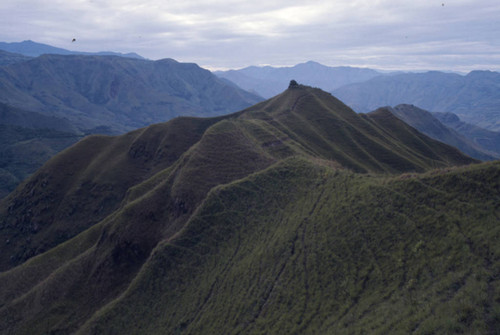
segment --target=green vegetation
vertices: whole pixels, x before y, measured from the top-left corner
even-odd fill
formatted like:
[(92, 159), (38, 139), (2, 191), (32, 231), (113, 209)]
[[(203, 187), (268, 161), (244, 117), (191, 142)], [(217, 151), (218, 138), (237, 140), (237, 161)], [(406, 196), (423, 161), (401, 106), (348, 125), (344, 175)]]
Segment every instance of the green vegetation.
[(0, 240), (11, 239), (7, 245), (0, 245), (3, 271), (0, 275), (0, 333), (29, 334), (218, 334), (363, 334), (411, 333), (422, 334), (490, 334), (500, 327), (500, 247), (497, 242), (500, 237), (500, 162), (466, 165), (476, 162), (448, 146), (425, 137), (389, 113), (357, 115), (338, 100), (319, 90), (299, 85), (278, 96), (236, 114), (211, 119), (181, 118), (116, 137), (92, 136), (53, 158), (21, 187), (0, 203)]
[[(416, 333), (420, 334), (443, 333), (486, 334), (499, 327), (499, 277), (498, 216), (500, 164), (433, 174), (390, 178), (361, 175), (317, 166), (301, 160), (289, 160), (244, 180), (215, 189), (177, 237), (160, 244), (124, 295), (100, 311), (82, 329), (81, 333), (114, 333), (140, 332), (150, 334), (174, 333), (199, 334), (223, 333), (227, 334), (294, 333)], [(493, 182), (479, 191), (476, 187), (485, 181)], [(467, 189), (475, 190), (475, 198), (465, 193)]]

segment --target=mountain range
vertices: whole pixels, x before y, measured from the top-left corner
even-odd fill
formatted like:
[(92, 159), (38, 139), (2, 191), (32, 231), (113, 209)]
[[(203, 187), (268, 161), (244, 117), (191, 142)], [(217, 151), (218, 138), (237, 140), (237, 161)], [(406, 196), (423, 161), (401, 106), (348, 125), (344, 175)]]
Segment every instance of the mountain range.
[(358, 114), (327, 92), (293, 83), (284, 93), (239, 112), (214, 118), (180, 117), (118, 136), (91, 135), (53, 158), (0, 203), (0, 272), (0, 332), (20, 334), (126, 334), (301, 333), (491, 333), (500, 327), (499, 244), (500, 163), (479, 163), (452, 147), (429, 138), (384, 109), (367, 114)]
[(500, 73), (488, 71), (473, 71), (464, 76), (457, 74), (432, 71), (424, 73), (408, 73), (386, 76), (380, 76), (361, 83), (350, 84), (332, 91), (334, 95), (358, 112), (367, 112), (382, 106), (394, 106), (400, 104), (412, 104), (430, 112), (447, 112), (456, 114), (464, 121), (489, 130), (500, 131)]
[(464, 122), (456, 115), (452, 113), (433, 113), (434, 116), (444, 124), (460, 133), (462, 135), (488, 151), (500, 154), (500, 132), (487, 130), (477, 126)]
[(412, 105), (402, 104), (392, 108), (390, 107), (384, 107), (381, 109), (387, 109), (404, 122), (414, 127), (418, 130), (432, 138), (448, 144), (459, 149), (464, 153), (479, 160), (494, 160), (500, 158), (500, 152), (494, 151), (489, 151), (472, 139), (466, 137), (452, 127), (445, 126), (439, 119), (429, 112)]
[(0, 42), (0, 49), (11, 53), (18, 54), (31, 57), (37, 57), (46, 54), (73, 55), (88, 55), (111, 56), (117, 56), (140, 59), (144, 59), (143, 57), (135, 53), (128, 53), (126, 54), (114, 52), (86, 52), (72, 51), (61, 48), (54, 47), (46, 44), (38, 43), (30, 40), (26, 40), (21, 42)]
[(487, 129), (498, 132), (500, 128), (500, 73), (488, 71), (473, 71), (466, 75), (433, 71), (418, 73), (383, 72), (367, 68), (339, 67), (330, 67), (311, 61), (291, 67), (253, 66), (238, 70), (220, 71), (213, 72), (217, 75), (233, 82), (244, 89), (268, 98), (276, 94), (284, 89), (287, 81), (294, 78), (301, 82), (330, 92), (346, 103), (357, 112), (367, 113), (383, 106), (395, 106), (401, 104), (411, 104), (431, 112), (446, 112), (456, 114), (465, 122)]
[(253, 92), (265, 98), (269, 98), (278, 94), (284, 90), (291, 79), (294, 79), (304, 84), (320, 88), (326, 91), (332, 91), (337, 88), (352, 83), (362, 82), (382, 74), (378, 71), (366, 68), (346, 67), (347, 66), (332, 67), (326, 66), (313, 61), (310, 61), (290, 67), (276, 67), (266, 66), (262, 67), (252, 66), (238, 70), (218, 71), (213, 72), (218, 76), (236, 83), (240, 87), (248, 91)]
[(221, 115), (236, 111), (260, 101), (258, 97), (222, 81), (208, 71), (200, 68), (195, 64), (180, 63), (171, 59), (152, 61), (113, 56), (44, 55), (22, 62), (0, 67), (0, 102), (22, 109), (43, 114), (67, 119), (82, 132), (90, 132), (97, 127), (107, 127), (110, 133), (117, 133), (164, 121), (180, 115), (205, 116)]

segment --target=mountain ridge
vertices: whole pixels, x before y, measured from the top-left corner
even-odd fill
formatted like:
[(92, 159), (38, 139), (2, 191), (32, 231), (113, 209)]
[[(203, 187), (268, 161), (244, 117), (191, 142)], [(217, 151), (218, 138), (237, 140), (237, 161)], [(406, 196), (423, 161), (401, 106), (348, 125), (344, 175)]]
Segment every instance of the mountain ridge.
[[(233, 145), (240, 145), (241, 156), (250, 155), (255, 164), (260, 161), (274, 162), (296, 154), (334, 161), (343, 166), (358, 172), (395, 173), (405, 171), (424, 171), (431, 168), (476, 162), (455, 149), (422, 135), (391, 114), (380, 114), (358, 115), (338, 100), (326, 92), (308, 87), (302, 86), (291, 88), (277, 96), (238, 113), (216, 118), (203, 119), (193, 118), (177, 118), (168, 123), (155, 125), (116, 137), (102, 136), (90, 136), (51, 160), (4, 201), (9, 210), (4, 207), (3, 213), (9, 217), (7, 225), (15, 230), (27, 228), (50, 246), (56, 245), (61, 238), (66, 239), (89, 227), (115, 210), (132, 186), (166, 169), (172, 164), (188, 164), (177, 161), (184, 155), (195, 155), (201, 168), (213, 165), (212, 159), (204, 160), (206, 153), (221, 150), (218, 144), (211, 145), (212, 141), (226, 141), (222, 138), (234, 139)], [(5, 252), (1, 262), (3, 268), (10, 262), (21, 262), (47, 248), (29, 246), (35, 242), (18, 241), (17, 254), (8, 256)], [(210, 179), (200, 180), (206, 173), (195, 174), (196, 168), (192, 171), (176, 176), (183, 179), (185, 184), (175, 184), (173, 190), (191, 195), (196, 179), (201, 184), (210, 184)], [(41, 225), (50, 223), (55, 226), (60, 226), (61, 234), (49, 239), (42, 234)], [(228, 178), (236, 173), (227, 171), (225, 175), (218, 175), (230, 167), (237, 171), (241, 169), (228, 163), (228, 167), (219, 166), (220, 172), (210, 172), (210, 177)], [(217, 159), (224, 160), (233, 149), (229, 149)], [(87, 215), (90, 211), (96, 216), (89, 222)], [(79, 198), (93, 193), (92, 200)], [(56, 209), (57, 213), (47, 212), (46, 207)], [(199, 145), (208, 147), (198, 153)], [(55, 183), (52, 187), (48, 186), (51, 179)], [(10, 249), (15, 244), (12, 238), (11, 246), (5, 246)], [(58, 171), (55, 179), (51, 171)], [(66, 222), (68, 217), (72, 217), (71, 222)]]
[[(297, 84), (279, 95), (234, 114), (213, 118), (178, 118), (116, 137), (92, 135), (56, 156), (0, 204), (1, 240), (9, 239), (9, 244), (1, 244), (0, 331), (22, 334), (54, 332), (83, 334), (136, 332), (149, 333), (225, 333), (300, 332), (365, 331), (370, 330), (402, 332), (418, 328), (429, 331), (484, 329), (495, 327), (496, 298), (494, 269), (482, 263), (486, 256), (496, 263), (499, 247), (493, 242), (499, 232), (491, 219), (497, 215), (499, 163), (480, 164), (451, 147), (423, 135), (387, 111), (359, 115), (327, 92)], [(463, 312), (482, 305), (482, 312), (463, 321)], [(404, 303), (410, 299), (412, 306), (426, 306), (413, 315)], [(479, 218), (474, 224), (464, 224), (471, 217)], [(455, 285), (467, 273), (466, 284)], [(468, 238), (470, 248), (461, 247)], [(487, 234), (478, 228), (488, 226)], [(442, 241), (449, 232), (453, 237)], [(379, 321), (389, 316), (389, 323)]]

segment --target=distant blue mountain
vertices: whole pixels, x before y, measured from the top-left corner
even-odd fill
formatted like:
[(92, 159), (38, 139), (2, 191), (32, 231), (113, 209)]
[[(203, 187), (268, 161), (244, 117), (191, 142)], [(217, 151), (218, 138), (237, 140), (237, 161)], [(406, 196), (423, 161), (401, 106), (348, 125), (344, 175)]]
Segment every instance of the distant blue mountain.
[(0, 42), (0, 49), (8, 52), (15, 53), (27, 56), (36, 57), (45, 54), (73, 55), (109, 55), (140, 59), (144, 59), (145, 58), (135, 53), (127, 53), (127, 54), (112, 52), (96, 52), (98, 53), (84, 52), (72, 51), (60, 48), (55, 47), (45, 44), (35, 42), (30, 40), (27, 40), (22, 42), (14, 42), (10, 43), (4, 42)]
[[(491, 151), (480, 143), (462, 133), (454, 128), (447, 126), (440, 121), (436, 115), (412, 105), (404, 104), (393, 107), (384, 107), (401, 120), (415, 128), (421, 132), (432, 138), (455, 147), (471, 157), (481, 160), (495, 160), (500, 158), (500, 153)], [(488, 132), (486, 129), (482, 131)], [(471, 125), (469, 127), (475, 127)]]
[(368, 112), (382, 106), (394, 106), (400, 104), (412, 104), (432, 112), (447, 112), (456, 114), (464, 121), (494, 131), (500, 131), (500, 73), (489, 71), (473, 71), (465, 75), (433, 71), (423, 73), (407, 73), (389, 76), (379, 76), (363, 82), (347, 85), (332, 91), (335, 96), (358, 112)]
[(214, 72), (217, 76), (231, 81), (244, 89), (257, 94), (265, 98), (269, 98), (280, 93), (288, 87), (289, 82), (293, 79), (303, 84), (320, 88), (327, 91), (331, 91), (344, 85), (362, 82), (382, 74), (372, 69), (341, 66), (342, 67), (329, 67), (313, 61), (299, 64), (292, 67), (276, 67), (266, 66), (262, 67), (252, 66), (240, 70), (218, 71)]
[(500, 156), (500, 132), (488, 130), (465, 122), (461, 120), (458, 116), (452, 113), (441, 113), (437, 112), (431, 114), (445, 125), (455, 130), (467, 138), (471, 140), (483, 148), (490, 151), (494, 152)]

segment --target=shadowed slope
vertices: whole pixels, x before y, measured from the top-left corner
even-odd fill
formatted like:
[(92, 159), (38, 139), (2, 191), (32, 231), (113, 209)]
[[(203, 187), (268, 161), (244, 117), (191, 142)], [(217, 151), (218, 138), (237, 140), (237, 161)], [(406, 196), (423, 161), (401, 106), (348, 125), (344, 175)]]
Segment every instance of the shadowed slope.
[(206, 128), (220, 120), (219, 118), (208, 119), (186, 118), (177, 118), (168, 123), (155, 125), (117, 137), (91, 136), (53, 158), (0, 204), (0, 216), (3, 220), (0, 236), (9, 243), (0, 245), (1, 254), (0, 263), (2, 269), (21, 262), (64, 241), (103, 219), (117, 209), (129, 188), (145, 180), (174, 163), (182, 154), (200, 139)]
[[(35, 263), (38, 281), (20, 284), (14, 271), (15, 280), (10, 284), (17, 287), (18, 297), (9, 308), (0, 313), (2, 319), (11, 313), (23, 316), (26, 320), (16, 331), (29, 333), (36, 329), (44, 329), (44, 320), (59, 313), (59, 307), (68, 312), (79, 306), (78, 315), (62, 313), (61, 317), (64, 322), (61, 330), (70, 331), (88, 317), (101, 305), (116, 297), (128, 284), (157, 243), (164, 239), (169, 239), (178, 232), (212, 187), (239, 179), (272, 163), (273, 159), (264, 152), (257, 150), (248, 145), (253, 142), (243, 134), (229, 121), (216, 124), (205, 133), (199, 142), (188, 150), (175, 165), (154, 176), (155, 182), (150, 185), (146, 192), (139, 190), (143, 184), (133, 189), (127, 203), (106, 219), (91, 229), (100, 231), (100, 239), (85, 243), (86, 247), (78, 253), (73, 253), (69, 256), (61, 256), (61, 267), (52, 273), (40, 268), (36, 263), (48, 261), (47, 257), (52, 257), (50, 252), (28, 262), (25, 266)], [(88, 240), (86, 231), (75, 238), (72, 243), (78, 244), (80, 239)], [(41, 305), (33, 303), (42, 295), (46, 297)], [(5, 285), (4, 294), (12, 294), (11, 286)], [(219, 148), (219, 143), (226, 143), (222, 152)], [(67, 282), (69, 276), (74, 276), (76, 280)]]

